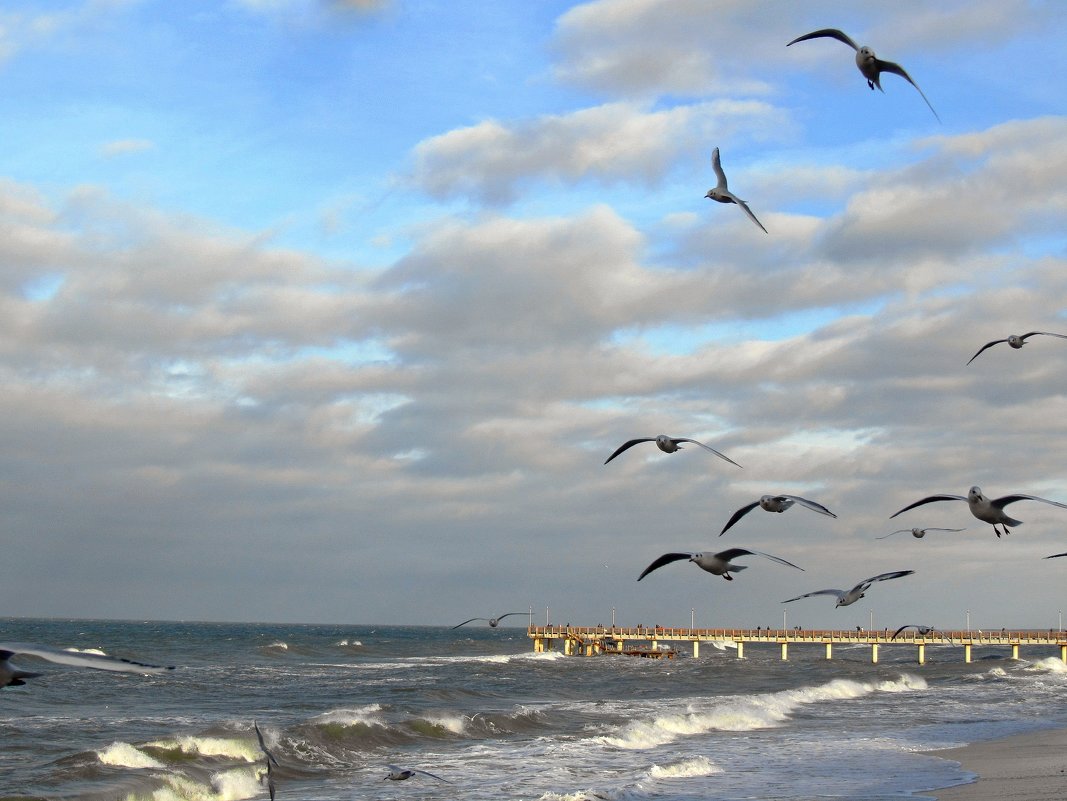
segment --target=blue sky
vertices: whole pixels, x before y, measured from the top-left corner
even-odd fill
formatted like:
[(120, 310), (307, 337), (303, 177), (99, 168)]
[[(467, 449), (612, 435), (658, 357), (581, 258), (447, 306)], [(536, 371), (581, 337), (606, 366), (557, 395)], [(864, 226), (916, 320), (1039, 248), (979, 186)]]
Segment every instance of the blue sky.
[[(518, 608), (551, 606), (572, 621), (597, 622), (614, 605), (621, 620), (685, 623), (691, 607), (726, 625), (766, 625), (781, 617), (781, 598), (895, 569), (917, 569), (908, 589), (878, 585), (879, 616), (911, 622), (958, 604), (998, 625), (1044, 625), (1064, 603), (1061, 561), (1041, 558), (1067, 548), (1062, 509), (1029, 502), (1012, 508), (1027, 525), (1000, 541), (961, 505), (937, 504), (889, 522), (890, 513), (927, 493), (1024, 492), (1067, 502), (1058, 440), (1067, 433), (1066, 351), (1054, 337), (1036, 337), (1020, 352), (1000, 344), (966, 366), (978, 346), (1016, 331), (1067, 331), (1064, 227), (1067, 204), (1065, 7), (1052, 1), (908, 3), (663, 0), (438, 3), (401, 0), (236, 0), (188, 5), (141, 0), (9, 3), (0, 17), (0, 348), (0, 502), (8, 614), (150, 618), (442, 623)], [(636, 575), (661, 552), (723, 547), (763, 549), (808, 568), (784, 577), (767, 561), (730, 584), (679, 563), (636, 585)], [(816, 28), (837, 27), (908, 70), (943, 122), (898, 75), (883, 76), (884, 93), (869, 91), (848, 47), (831, 39), (785, 43)], [(796, 508), (781, 516), (753, 513), (720, 541), (721, 522), (760, 494), (785, 491), (811, 497), (839, 512), (835, 522)], [(670, 455), (642, 445), (604, 467), (603, 460), (625, 439), (662, 433), (701, 439), (744, 465), (744, 472), (692, 448)], [(765, 235), (737, 208), (705, 200), (717, 145), (731, 186), (768, 228)], [(852, 627), (871, 609), (838, 610), (807, 600), (804, 623)], [(873, 539), (898, 523), (969, 527), (958, 537)]]

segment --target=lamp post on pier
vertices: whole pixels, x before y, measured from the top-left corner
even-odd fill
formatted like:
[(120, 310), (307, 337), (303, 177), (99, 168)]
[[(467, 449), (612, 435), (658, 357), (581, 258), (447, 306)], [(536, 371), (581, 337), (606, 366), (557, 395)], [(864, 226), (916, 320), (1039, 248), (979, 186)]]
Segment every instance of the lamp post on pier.
[(967, 632), (969, 636), (971, 630), (970, 615), (970, 611), (969, 608), (966, 612), (966, 622)]
[(691, 608), (691, 629), (695, 629), (695, 608)]

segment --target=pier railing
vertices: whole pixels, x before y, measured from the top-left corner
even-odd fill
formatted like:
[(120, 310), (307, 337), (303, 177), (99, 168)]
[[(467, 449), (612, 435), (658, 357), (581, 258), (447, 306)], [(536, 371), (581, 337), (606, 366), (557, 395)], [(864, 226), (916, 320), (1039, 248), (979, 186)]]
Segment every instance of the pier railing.
[(896, 635), (889, 628), (878, 630), (854, 629), (694, 628), (651, 626), (574, 626), (566, 625), (529, 626), (527, 635), (534, 641), (534, 651), (552, 650), (556, 640), (562, 641), (565, 653), (590, 655), (624, 653), (634, 648), (626, 643), (647, 642), (652, 651), (665, 647), (659, 643), (691, 642), (694, 656), (699, 656), (699, 643), (719, 643), (736, 648), (738, 657), (743, 658), (745, 644), (775, 644), (780, 647), (782, 659), (787, 659), (789, 644), (820, 644), (824, 646), (826, 659), (832, 658), (832, 645), (861, 644), (872, 646), (872, 662), (878, 662), (878, 646), (908, 644), (918, 648), (918, 662), (925, 663), (925, 646), (956, 646), (964, 648), (964, 660), (970, 663), (974, 646), (1010, 646), (1012, 658), (1018, 658), (1020, 645), (1059, 647), (1061, 659), (1067, 662), (1067, 633), (1055, 630), (1011, 629), (932, 630), (924, 634), (910, 627)]

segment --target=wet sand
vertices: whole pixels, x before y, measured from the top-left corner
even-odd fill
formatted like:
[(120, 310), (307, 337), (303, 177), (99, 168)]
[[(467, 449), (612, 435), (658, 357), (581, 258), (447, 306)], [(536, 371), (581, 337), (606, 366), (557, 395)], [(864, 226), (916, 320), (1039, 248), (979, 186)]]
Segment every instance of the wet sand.
[(930, 752), (930, 755), (959, 762), (964, 770), (978, 775), (978, 781), (948, 788), (924, 791), (921, 795), (933, 795), (940, 801), (1064, 801), (1067, 797), (1067, 729), (1055, 729), (973, 744), (960, 748)]

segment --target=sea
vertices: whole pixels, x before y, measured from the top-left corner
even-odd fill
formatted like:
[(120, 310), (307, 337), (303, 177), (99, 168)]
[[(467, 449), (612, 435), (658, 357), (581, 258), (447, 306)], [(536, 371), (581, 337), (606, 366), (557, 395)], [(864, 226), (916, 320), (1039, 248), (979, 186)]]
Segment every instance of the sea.
[[(533, 801), (743, 799), (924, 799), (923, 790), (972, 780), (956, 763), (927, 753), (993, 738), (1067, 725), (1067, 669), (1054, 648), (1024, 646), (1017, 661), (1005, 647), (975, 648), (973, 662), (964, 664), (962, 648), (927, 646), (927, 664), (917, 665), (914, 645), (881, 646), (878, 664), (872, 664), (868, 645), (836, 646), (829, 661), (820, 645), (792, 645), (784, 662), (776, 645), (747, 644), (741, 660), (731, 643), (703, 644), (697, 658), (684, 646), (674, 659), (534, 653), (525, 628), (473, 623), (456, 630), (445, 627), (0, 619), (0, 641), (34, 642), (178, 667), (165, 674), (147, 676), (73, 668), (23, 656), (11, 661), (43, 675), (20, 687), (0, 688), (0, 798), (94, 801), (232, 801), (268, 798), (265, 758), (252, 727), (257, 724), (278, 764), (272, 771), (277, 800), (344, 801), (351, 799), (529, 799)], [(422, 771), (406, 781), (386, 781), (391, 766)]]

